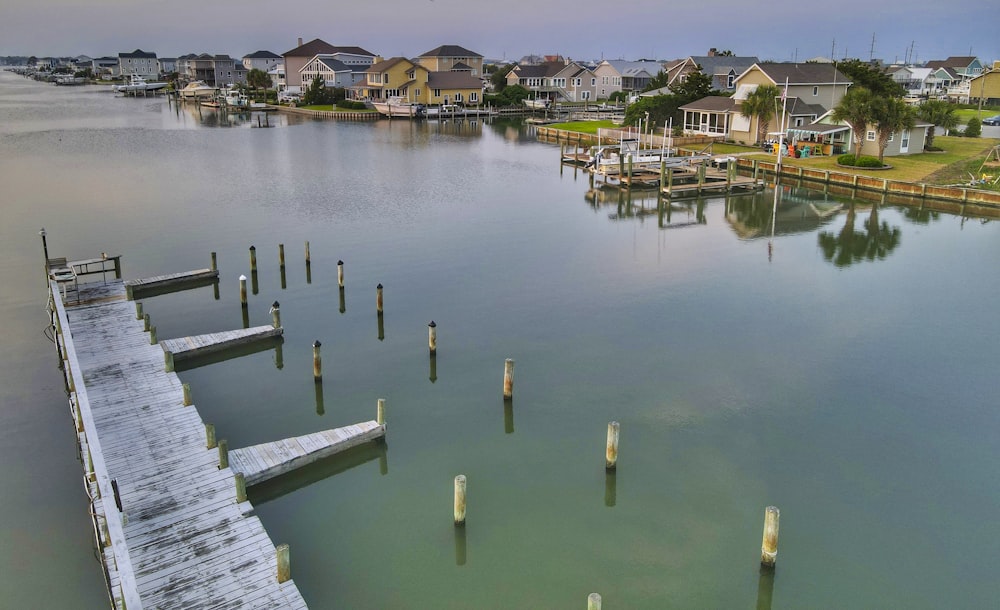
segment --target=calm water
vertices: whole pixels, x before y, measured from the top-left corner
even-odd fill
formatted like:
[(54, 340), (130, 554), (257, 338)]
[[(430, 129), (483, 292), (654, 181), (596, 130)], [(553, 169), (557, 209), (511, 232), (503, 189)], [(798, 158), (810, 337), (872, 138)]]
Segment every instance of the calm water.
[[(216, 250), (222, 275), (219, 300), (210, 287), (144, 301), (161, 338), (241, 327), (237, 277), (249, 272), (247, 248), (256, 245), (261, 272), (250, 305), (251, 324), (267, 324), (270, 303), (280, 300), (286, 337), (282, 348), (181, 372), (202, 414), (234, 448), (374, 418), (376, 398), (387, 399), (388, 441), (256, 490), (251, 497), (273, 540), (291, 544), (294, 579), (312, 608), (583, 608), (589, 592), (602, 592), (606, 608), (924, 608), (993, 606), (1000, 592), (994, 569), (1000, 557), (998, 374), (1000, 224), (899, 208), (880, 208), (875, 231), (865, 204), (853, 220), (821, 194), (785, 191), (770, 239), (771, 190), (755, 196), (676, 204), (662, 220), (648, 196), (619, 204), (616, 193), (589, 193), (586, 179), (558, 166), (558, 148), (538, 143), (516, 125), (315, 122), (271, 116), (272, 130), (150, 100), (117, 98), (93, 88), (56, 88), (0, 73), (0, 179), (4, 192), (0, 301), (6, 326), (0, 358), (0, 600), (9, 608), (104, 608), (103, 578), (93, 553), (79, 463), (55, 356), (46, 337), (39, 227), (47, 228), (51, 255), (81, 258), (104, 252), (122, 253), (126, 278), (205, 267)], [(770, 503), (782, 509), (778, 570), (773, 580), (758, 575), (763, 510)], [(468, 526), (459, 536), (451, 523), (452, 478), (468, 476)], [(620, 470), (610, 479), (603, 470), (605, 431), (609, 420), (621, 422)], [(516, 359), (514, 407), (505, 411), (501, 398), (503, 360)], [(323, 342), (324, 382), (318, 396), (311, 377), (311, 343)], [(437, 322), (439, 351), (433, 373), (425, 342), (429, 320)], [(380, 341), (374, 301), (376, 283), (385, 285), (385, 318)], [(346, 262), (343, 312), (336, 285), (336, 261)], [(278, 273), (277, 244), (285, 244), (288, 266), (284, 282)], [(308, 281), (302, 251), (308, 239), (313, 260)]]

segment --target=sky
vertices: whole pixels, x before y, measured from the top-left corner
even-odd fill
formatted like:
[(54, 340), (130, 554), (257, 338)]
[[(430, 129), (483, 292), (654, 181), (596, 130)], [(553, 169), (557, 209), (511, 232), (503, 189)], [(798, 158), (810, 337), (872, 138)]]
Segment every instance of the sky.
[(803, 61), (819, 56), (853, 57), (916, 62), (970, 54), (987, 63), (1000, 58), (1000, 36), (996, 36), (997, 10), (982, 0), (881, 0), (877, 5), (869, 0), (840, 0), (836, 2), (717, 0), (710, 3), (643, 0), (616, 2), (609, 0), (498, 0), (381, 0), (373, 3), (343, 0), (297, 0), (290, 2), (251, 0), (0, 0), (0, 55), (70, 56), (85, 55), (96, 57), (141, 49), (168, 58), (190, 53), (228, 54), (238, 58), (261, 49), (281, 54), (295, 47), (298, 40), (322, 39), (334, 45), (358, 46), (383, 57), (414, 57), (443, 44), (460, 45), (489, 59), (516, 60), (527, 54), (555, 55), (582, 60), (619, 59), (668, 59), (707, 54), (709, 48), (728, 49), (741, 56), (754, 55), (763, 60)]

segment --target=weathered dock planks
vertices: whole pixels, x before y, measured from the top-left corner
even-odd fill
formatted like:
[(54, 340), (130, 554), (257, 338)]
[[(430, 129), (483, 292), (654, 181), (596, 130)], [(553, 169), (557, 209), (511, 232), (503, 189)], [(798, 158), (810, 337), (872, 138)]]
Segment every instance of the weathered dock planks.
[(354, 425), (328, 430), (274, 442), (265, 443), (245, 448), (234, 449), (229, 452), (229, 469), (244, 474), (247, 486), (259, 483), (356, 446), (383, 437), (385, 433), (385, 426), (373, 420)]
[(164, 294), (173, 290), (178, 290), (210, 284), (218, 279), (218, 271), (210, 269), (200, 269), (189, 271), (131, 280), (124, 282), (127, 299), (131, 299), (149, 295)]
[(163, 351), (172, 354), (174, 362), (179, 362), (232, 348), (251, 344), (259, 341), (271, 339), (282, 334), (282, 328), (270, 326), (260, 326), (250, 328), (233, 330), (174, 339), (165, 339), (158, 342)]
[(94, 286), (80, 285), (79, 305), (62, 303), (57, 283), (50, 282), (73, 415), (76, 420), (96, 530), (101, 546), (111, 598), (115, 608), (184, 608), (201, 607), (306, 609), (306, 605), (292, 579), (279, 584), (276, 548), (257, 517), (245, 516), (237, 503), (233, 470), (218, 467), (218, 451), (206, 447), (203, 423), (195, 406), (184, 406), (182, 385), (174, 373), (163, 372), (163, 347), (151, 345), (120, 280)]

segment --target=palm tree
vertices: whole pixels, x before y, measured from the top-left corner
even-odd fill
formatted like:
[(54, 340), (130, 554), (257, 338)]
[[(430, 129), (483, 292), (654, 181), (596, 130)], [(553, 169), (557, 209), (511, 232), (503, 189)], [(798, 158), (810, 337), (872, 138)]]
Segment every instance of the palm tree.
[(749, 119), (757, 117), (757, 125), (756, 142), (759, 146), (764, 140), (770, 121), (774, 116), (776, 111), (776, 99), (781, 93), (775, 85), (760, 85), (749, 94), (742, 102), (740, 106), (740, 115)]
[(267, 100), (267, 90), (270, 83), (270, 78), (266, 72), (260, 69), (254, 68), (247, 73), (247, 84), (255, 90), (262, 88), (264, 89), (264, 99)]
[(890, 139), (894, 133), (911, 130), (915, 124), (915, 112), (913, 108), (898, 98), (888, 97), (874, 97), (870, 106), (871, 114), (871, 120), (875, 125), (879, 153), (878, 158), (881, 163), (884, 157), (884, 151)]
[(954, 104), (940, 100), (929, 100), (918, 107), (917, 114), (919, 118), (932, 124), (927, 132), (925, 148), (932, 148), (935, 135), (935, 126), (939, 126), (944, 129), (945, 136), (951, 128), (952, 129), (958, 125), (959, 120), (955, 113), (956, 108)]
[(847, 123), (851, 127), (855, 146), (855, 159), (860, 158), (862, 143), (868, 125), (871, 120), (871, 106), (873, 97), (870, 91), (862, 87), (851, 87), (831, 113), (831, 117), (834, 121)]

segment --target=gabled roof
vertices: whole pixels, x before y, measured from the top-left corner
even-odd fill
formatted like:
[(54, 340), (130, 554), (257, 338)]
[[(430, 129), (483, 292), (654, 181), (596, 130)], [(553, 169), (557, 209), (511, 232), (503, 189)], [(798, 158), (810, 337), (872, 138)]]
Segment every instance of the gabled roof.
[(725, 112), (734, 112), (736, 109), (736, 104), (734, 99), (728, 96), (708, 96), (680, 107), (681, 110), (693, 110), (722, 113)]
[(451, 66), (451, 71), (464, 71), (466, 70), (471, 71), (472, 67), (468, 65), (463, 62), (457, 62)]
[(953, 56), (943, 60), (935, 60), (926, 62), (925, 67), (930, 68), (966, 68), (977, 60), (977, 58), (973, 56)]
[(777, 85), (784, 85), (787, 77), (788, 85), (808, 85), (831, 84), (835, 82), (840, 85), (852, 82), (832, 64), (769, 63), (756, 63), (740, 75), (740, 77), (755, 66)]
[(378, 73), (383, 72), (393, 67), (398, 64), (405, 62), (411, 66), (419, 67), (425, 69), (409, 60), (403, 57), (394, 57), (383, 61), (374, 63), (364, 71), (366, 72), (373, 73)]
[(566, 64), (564, 62), (557, 61), (553, 62), (547, 62), (535, 65), (521, 65), (515, 66), (512, 70), (521, 78), (541, 78), (553, 76), (565, 68)]
[(256, 52), (243, 56), (243, 59), (280, 59), (281, 56), (269, 51), (261, 50), (256, 51)]
[(735, 71), (737, 75), (761, 60), (754, 56), (740, 57), (734, 56), (691, 56), (690, 59), (695, 63), (701, 67), (702, 74), (713, 75), (727, 74), (731, 71)]
[(347, 53), (370, 56), (374, 57), (375, 55), (357, 46), (335, 46), (317, 38), (296, 48), (284, 53), (283, 56), (288, 57), (312, 57), (319, 54)]
[[(330, 71), (337, 72), (354, 72), (351, 67), (336, 59), (331, 55), (322, 54), (324, 55), (318, 55), (314, 58), (327, 67)], [(311, 59), (302, 69), (303, 71), (307, 65), (312, 63)]]
[(136, 50), (130, 53), (129, 52), (119, 53), (118, 56), (120, 58), (156, 58), (156, 52), (145, 52), (140, 49), (136, 49)]
[(477, 77), (465, 72), (443, 71), (429, 73), (427, 83), (429, 88), (436, 89), (469, 89), (482, 90), (482, 81)]
[(477, 57), (481, 58), (484, 56), (457, 45), (443, 45), (422, 54), (418, 57)]
[(797, 97), (787, 97), (786, 111), (789, 116), (812, 116), (819, 117), (825, 114), (828, 110), (820, 104), (813, 104), (807, 103)]

